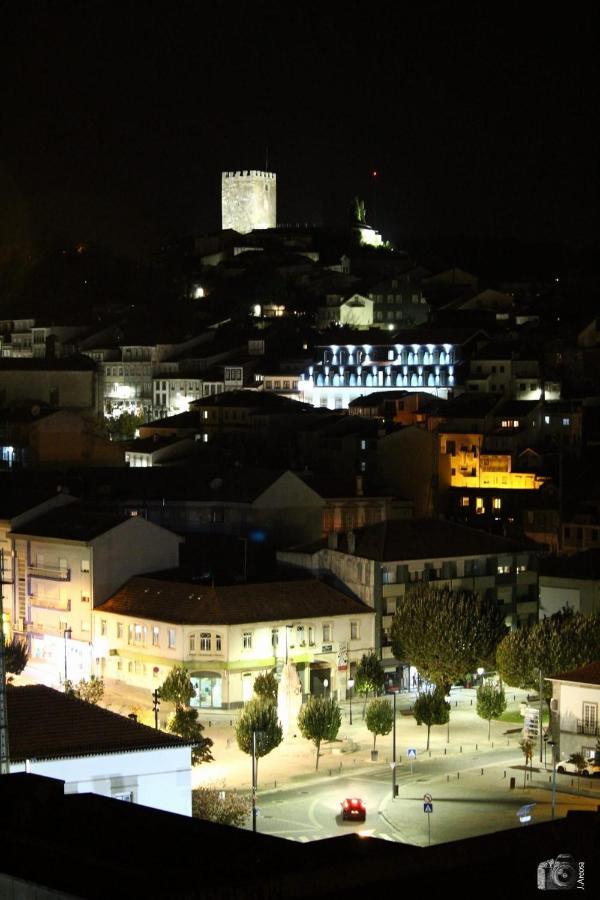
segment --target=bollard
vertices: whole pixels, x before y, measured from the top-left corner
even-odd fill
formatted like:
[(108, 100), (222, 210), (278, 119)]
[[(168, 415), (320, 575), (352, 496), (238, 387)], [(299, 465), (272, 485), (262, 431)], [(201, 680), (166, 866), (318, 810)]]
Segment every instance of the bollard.
[(231, 718), (230, 720), (230, 726), (234, 725), (233, 724), (233, 722)]
[(447, 753), (447, 749), (448, 748), (444, 747), (444, 755), (448, 754)]
[(339, 766), (339, 770), (341, 774), (342, 768), (342, 762), (340, 760)]
[(552, 777), (551, 774), (548, 778), (549, 783), (553, 782), (552, 781)]
[(507, 739), (507, 745), (508, 747), (510, 743), (510, 739)]
[(431, 749), (429, 752), (429, 758), (431, 758)]
[(460, 772), (457, 772), (457, 780), (459, 780), (460, 776)]
[(329, 775), (331, 778), (332, 774), (332, 770), (330, 769), (329, 769)]
[(476, 742), (475, 748), (477, 752), (478, 749), (478, 744)]
[(484, 770), (482, 767), (481, 769), (481, 774), (483, 777), (484, 772)]
[(457, 708), (458, 703), (459, 702), (455, 701), (455, 708)]
[(212, 727), (212, 722), (210, 719), (208, 723), (209, 727)]
[(460, 749), (461, 754), (463, 749), (461, 744)]
[(510, 780), (509, 789), (514, 791), (516, 783), (515, 778), (515, 777), (511, 777)]
[(472, 707), (473, 703), (472, 698), (470, 701), (470, 704)]
[(274, 783), (274, 787), (276, 790), (277, 786), (277, 782), (275, 779)]
[(504, 778), (506, 778), (506, 770), (504, 770), (503, 777)]
[(492, 740), (491, 746), (493, 750), (494, 747), (494, 742)]
[(449, 782), (449, 780), (450, 776), (448, 774), (447, 776), (447, 782)]

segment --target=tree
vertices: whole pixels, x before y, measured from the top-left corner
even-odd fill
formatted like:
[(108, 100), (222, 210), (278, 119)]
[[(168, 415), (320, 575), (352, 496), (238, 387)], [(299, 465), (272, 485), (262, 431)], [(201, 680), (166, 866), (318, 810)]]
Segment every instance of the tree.
[(246, 825), (251, 812), (251, 799), (249, 795), (225, 790), (214, 785), (205, 785), (192, 790), (192, 815), (205, 820), (235, 827), (242, 828)]
[(126, 412), (117, 417), (106, 420), (106, 430), (112, 439), (133, 439), (137, 431), (144, 422), (144, 416)]
[(25, 642), (13, 636), (8, 642), (4, 638), (4, 647), (5, 667), (7, 672), (17, 675), (21, 673), (25, 668), (28, 662), (29, 656), (29, 650)]
[(366, 724), (368, 729), (373, 735), (374, 739), (373, 746), (373, 750), (375, 750), (377, 735), (385, 735), (389, 734), (393, 726), (393, 712), (390, 702), (384, 698), (374, 698), (368, 705), (366, 711)]
[(432, 692), (424, 692), (418, 695), (413, 706), (413, 713), (418, 725), (424, 724), (427, 725), (427, 744), (426, 749), (429, 750), (430, 742), (430, 730), (433, 725), (442, 725), (448, 723), (450, 715), (450, 705), (445, 699), (445, 693), (439, 686)]
[(507, 705), (504, 691), (502, 686), (484, 682), (477, 688), (477, 704), (476, 708), (478, 716), (488, 721), (488, 742), (490, 738), (491, 724), (491, 720), (499, 718), (505, 710)]
[(319, 696), (311, 696), (301, 709), (298, 718), (298, 726), (303, 737), (314, 742), (316, 749), (316, 769), (318, 769), (320, 747), (322, 740), (335, 741), (341, 725), (341, 712), (336, 699)]
[(198, 710), (190, 708), (178, 707), (168, 723), (168, 730), (193, 743), (192, 750), (192, 764), (214, 761), (210, 749), (213, 745), (213, 741), (203, 735), (204, 726), (198, 720)]
[(278, 682), (274, 672), (267, 672), (269, 673), (259, 674), (255, 679), (253, 687), (254, 692), (258, 697), (277, 705)]
[(76, 684), (68, 679), (64, 681), (64, 693), (94, 705), (97, 705), (104, 695), (104, 683), (102, 678), (96, 678), (93, 674), (89, 681), (82, 679)]
[(578, 785), (577, 790), (580, 791), (580, 781), (581, 773), (585, 770), (588, 763), (585, 757), (580, 753), (575, 753), (570, 755), (569, 762), (576, 766), (577, 770), (578, 778)]
[(532, 763), (533, 753), (535, 745), (533, 740), (526, 738), (522, 738), (519, 743), (520, 748), (522, 751), (525, 758), (524, 783), (524, 789), (526, 785), (527, 768), (528, 764)]
[(481, 598), (476, 592), (424, 586), (398, 600), (392, 627), (392, 648), (397, 659), (409, 660), (423, 676), (448, 692), (452, 683), (481, 666), (489, 669), (494, 668), (496, 647), (506, 633), (503, 614), (495, 603)]
[[(588, 615), (566, 609), (535, 623), (532, 627), (511, 632), (504, 637), (497, 649), (497, 666), (502, 679), (512, 686), (532, 690), (539, 690), (540, 668), (543, 675), (550, 675), (578, 668), (600, 658), (600, 613)], [(552, 693), (552, 682), (543, 681), (543, 695), (549, 705)]]
[(381, 664), (375, 653), (363, 654), (360, 662), (357, 667), (355, 678), (355, 690), (359, 693), (364, 695), (365, 701), (363, 709), (363, 719), (365, 715), (367, 700), (370, 693), (377, 695), (383, 688), (385, 681), (385, 675)]
[(196, 692), (185, 667), (175, 666), (171, 671), (159, 689), (159, 693), (160, 699), (174, 704), (177, 710), (185, 707), (189, 707), (191, 699), (196, 695)]
[(253, 732), (256, 736), (256, 778), (258, 769), (258, 759), (268, 754), (283, 741), (283, 731), (277, 716), (277, 710), (274, 704), (261, 698), (249, 700), (235, 726), (236, 739), (240, 749), (248, 755), (252, 755), (253, 749)]

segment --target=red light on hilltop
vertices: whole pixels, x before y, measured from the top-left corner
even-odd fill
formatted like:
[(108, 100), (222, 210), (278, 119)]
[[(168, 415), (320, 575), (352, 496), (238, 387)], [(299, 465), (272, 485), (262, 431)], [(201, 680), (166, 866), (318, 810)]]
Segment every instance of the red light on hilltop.
[(377, 170), (373, 170), (372, 172), (372, 176), (375, 177), (377, 177), (379, 173), (378, 172)]

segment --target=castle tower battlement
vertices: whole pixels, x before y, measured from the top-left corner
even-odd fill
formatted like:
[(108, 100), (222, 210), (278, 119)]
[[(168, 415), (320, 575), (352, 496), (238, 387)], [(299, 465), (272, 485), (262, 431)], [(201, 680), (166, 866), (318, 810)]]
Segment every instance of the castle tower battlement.
[(233, 229), (240, 233), (247, 233), (255, 229), (276, 228), (276, 174), (257, 170), (242, 170), (222, 173), (222, 229)]

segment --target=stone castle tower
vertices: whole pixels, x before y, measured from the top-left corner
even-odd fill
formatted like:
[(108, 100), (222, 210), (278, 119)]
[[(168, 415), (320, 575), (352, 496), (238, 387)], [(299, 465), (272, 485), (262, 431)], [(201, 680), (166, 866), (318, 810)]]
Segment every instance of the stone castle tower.
[(268, 172), (248, 170), (244, 171), (222, 173), (222, 230), (231, 229), (244, 234), (256, 229), (276, 228), (276, 174)]

